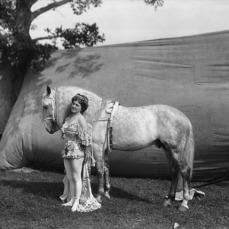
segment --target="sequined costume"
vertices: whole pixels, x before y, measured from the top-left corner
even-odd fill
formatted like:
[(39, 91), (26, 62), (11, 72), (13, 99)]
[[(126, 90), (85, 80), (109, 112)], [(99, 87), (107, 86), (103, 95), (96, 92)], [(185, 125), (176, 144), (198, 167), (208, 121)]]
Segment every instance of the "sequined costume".
[(87, 131), (83, 130), (79, 124), (77, 123), (70, 123), (70, 119), (69, 121), (68, 117), (62, 127), (62, 132), (64, 136), (65, 141), (65, 145), (64, 150), (62, 153), (62, 157), (67, 159), (67, 158), (71, 159), (69, 158), (77, 159), (84, 158), (84, 153), (86, 146), (92, 145), (91, 144), (91, 139), (92, 135), (91, 131), (92, 131), (91, 125), (88, 124), (88, 126)]
[[(92, 141), (92, 127), (89, 123), (86, 130), (88, 131), (83, 130), (79, 124), (77, 123), (70, 123), (70, 119), (69, 121), (68, 117), (62, 127), (62, 132), (64, 136), (65, 142), (64, 150), (62, 152), (62, 157), (65, 159), (77, 159), (84, 158), (85, 154), (85, 151), (86, 147), (91, 145)], [(84, 162), (82, 170), (82, 189), (81, 196), (79, 201), (79, 205), (77, 209), (78, 212), (89, 212), (101, 208), (101, 204), (95, 199), (92, 193), (90, 179), (88, 170), (88, 166), (91, 166)], [(93, 166), (94, 162), (93, 155), (91, 155), (92, 162), (91, 163)]]

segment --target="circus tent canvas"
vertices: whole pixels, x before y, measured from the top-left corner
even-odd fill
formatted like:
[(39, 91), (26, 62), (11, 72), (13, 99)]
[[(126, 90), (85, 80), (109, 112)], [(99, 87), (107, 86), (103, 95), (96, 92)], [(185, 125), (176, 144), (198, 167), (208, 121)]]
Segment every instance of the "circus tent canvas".
[[(229, 64), (228, 60), (229, 52), (229, 32), (219, 32), (215, 33), (188, 37), (172, 38), (147, 41), (65, 51), (56, 51), (44, 70), (38, 73), (29, 71), (18, 99), (11, 113), (0, 144), (0, 168), (5, 169), (18, 168), (24, 166), (30, 166), (63, 169), (60, 153), (63, 146), (59, 133), (51, 135), (46, 132), (42, 123), (41, 110), (41, 93), (46, 85), (57, 86), (76, 86), (90, 91), (106, 99), (118, 100), (124, 106), (139, 106), (153, 104), (165, 104), (173, 106), (184, 112), (193, 123), (196, 149), (194, 168), (194, 178), (200, 179), (219, 174), (225, 173), (229, 168), (229, 73)], [(113, 151), (110, 155), (111, 171), (112, 175), (132, 176), (166, 177), (169, 173), (166, 159), (163, 152), (154, 147), (150, 147), (144, 150), (132, 152), (123, 152)]]

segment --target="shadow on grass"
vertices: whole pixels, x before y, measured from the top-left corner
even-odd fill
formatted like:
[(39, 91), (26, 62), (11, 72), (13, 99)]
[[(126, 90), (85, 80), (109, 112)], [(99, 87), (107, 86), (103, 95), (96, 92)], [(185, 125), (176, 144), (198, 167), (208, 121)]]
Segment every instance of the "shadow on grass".
[[(63, 190), (63, 184), (60, 182), (37, 182), (12, 180), (1, 180), (0, 184), (4, 186), (9, 186), (16, 189), (21, 189), (26, 193), (44, 197), (49, 197), (53, 199), (55, 199), (62, 194)], [(111, 197), (125, 199), (140, 201), (144, 202), (151, 203), (149, 200), (139, 197), (138, 196), (125, 191), (119, 188), (115, 187), (111, 187)], [(95, 195), (97, 192), (97, 184), (92, 184), (92, 190)]]
[(45, 197), (49, 196), (50, 198), (55, 199), (60, 195), (63, 190), (63, 186), (61, 183), (55, 182), (34, 182), (26, 181), (8, 180), (2, 180), (0, 185), (9, 186), (16, 189), (22, 189), (24, 193), (33, 194), (39, 196)]
[(111, 187), (111, 198), (113, 197), (117, 198), (126, 199), (139, 201), (149, 203), (151, 203), (151, 201), (140, 197), (136, 195), (132, 194), (121, 189), (116, 187)]

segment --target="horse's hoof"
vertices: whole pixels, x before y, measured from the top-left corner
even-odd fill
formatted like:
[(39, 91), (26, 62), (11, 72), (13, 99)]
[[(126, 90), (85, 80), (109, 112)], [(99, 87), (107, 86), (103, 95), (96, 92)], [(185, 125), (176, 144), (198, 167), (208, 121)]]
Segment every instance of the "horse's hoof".
[(179, 210), (180, 212), (184, 212), (188, 211), (188, 208), (182, 205), (180, 205)]
[(171, 199), (165, 199), (163, 203), (163, 206), (165, 207), (169, 207), (173, 204), (172, 203)]
[(104, 196), (108, 199), (110, 199), (110, 195), (109, 192), (105, 192)]
[(102, 203), (102, 199), (101, 195), (98, 195), (96, 198), (96, 200), (100, 203)]
[(175, 222), (173, 226), (173, 229), (177, 229), (181, 226), (179, 224)]
[(184, 197), (184, 199), (189, 201), (192, 200), (191, 196), (189, 194), (185, 194)]

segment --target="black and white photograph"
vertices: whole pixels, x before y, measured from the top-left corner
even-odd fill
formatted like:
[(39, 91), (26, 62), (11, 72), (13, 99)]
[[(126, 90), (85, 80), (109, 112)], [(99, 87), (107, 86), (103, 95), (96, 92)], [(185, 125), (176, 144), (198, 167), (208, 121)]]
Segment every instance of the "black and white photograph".
[(229, 0), (223, 0), (0, 0), (0, 229), (229, 229)]

